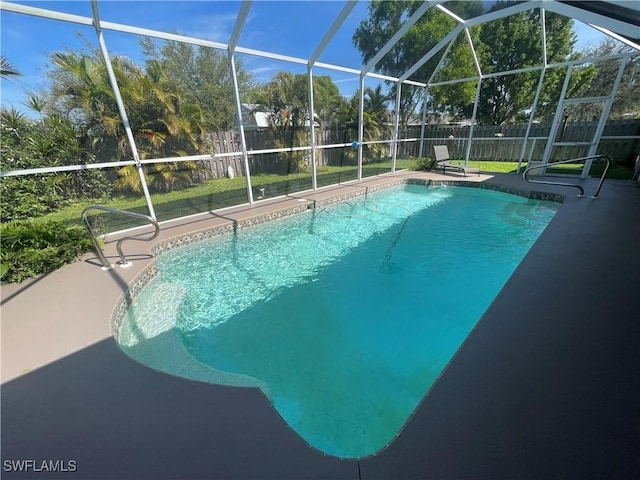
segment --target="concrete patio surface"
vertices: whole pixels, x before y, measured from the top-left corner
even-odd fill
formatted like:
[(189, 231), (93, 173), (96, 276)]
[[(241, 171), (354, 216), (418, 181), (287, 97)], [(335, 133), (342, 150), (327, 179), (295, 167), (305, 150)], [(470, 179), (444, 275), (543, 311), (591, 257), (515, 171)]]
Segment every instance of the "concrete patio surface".
[[(2, 363), (1, 412), (3, 478), (152, 479), (541, 479), (640, 478), (640, 203), (640, 190), (634, 182), (606, 181), (598, 199), (588, 198), (597, 182), (585, 180), (586, 198), (577, 198), (572, 188), (528, 184), (518, 175), (483, 175), (464, 179), (566, 195), (562, 207), (478, 323), (393, 444), (374, 456), (343, 461), (311, 449), (280, 417), (259, 389), (219, 386), (182, 379), (151, 370), (126, 356), (111, 337), (109, 321), (114, 304), (135, 275), (151, 261), (148, 242), (125, 243), (125, 252), (134, 258), (133, 268), (101, 271), (95, 253), (39, 279), (2, 287)], [(223, 222), (230, 222), (388, 180), (387, 175), (352, 184), (347, 184), (236, 207), (164, 225), (160, 240)], [(455, 174), (400, 172), (392, 175), (450, 180), (463, 179)], [(35, 471), (44, 462), (57, 462), (58, 472)], [(115, 239), (108, 240), (106, 254), (115, 261)], [(23, 464), (28, 471), (15, 471)]]

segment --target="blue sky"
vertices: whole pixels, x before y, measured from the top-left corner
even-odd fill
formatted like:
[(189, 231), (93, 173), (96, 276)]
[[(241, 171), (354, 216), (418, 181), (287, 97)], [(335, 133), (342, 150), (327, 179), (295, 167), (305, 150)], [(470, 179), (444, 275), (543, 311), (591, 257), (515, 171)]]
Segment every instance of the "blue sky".
[[(15, 79), (1, 81), (2, 106), (24, 110), (25, 90), (35, 90), (46, 86), (47, 54), (69, 48), (80, 48), (83, 44), (80, 33), (96, 47), (97, 43), (94, 31), (91, 27), (1, 11), (0, 47), (2, 54), (24, 75)], [(312, 54), (344, 6), (344, 1), (254, 1), (239, 41), (239, 46), (307, 59)], [(228, 42), (241, 2), (209, 1), (125, 1), (100, 0), (99, 5), (101, 20), (156, 30), (181, 33), (190, 36), (224, 43)], [(357, 5), (320, 58), (321, 62), (359, 69), (361, 65), (361, 55), (353, 45), (352, 36), (354, 31), (367, 14), (367, 2), (362, 1)], [(304, 73), (304, 67), (285, 62), (241, 54), (244, 65), (261, 81), (267, 81), (279, 70), (288, 70), (294, 73)], [(105, 39), (111, 54), (123, 54), (140, 63), (143, 59), (136, 35), (105, 31)], [(92, 16), (90, 0), (63, 1), (40, 0), (36, 1), (13, 1), (16, 3), (88, 17)], [(351, 96), (357, 88), (357, 76), (323, 69), (314, 69), (316, 75), (330, 75), (345, 97)], [(601, 34), (586, 26), (578, 29), (579, 45), (597, 42)], [(367, 80), (367, 86), (375, 86), (375, 80)]]
[[(37, 89), (45, 85), (44, 73), (48, 65), (47, 53), (70, 48), (81, 48), (83, 43), (78, 33), (97, 46), (96, 35), (91, 27), (1, 11), (1, 52), (24, 76), (2, 82), (2, 105), (23, 110), (24, 89)], [(252, 6), (239, 42), (239, 46), (307, 59), (312, 54), (344, 6), (343, 1), (295, 1), (291, 2), (255, 1)], [(110, 1), (100, 0), (99, 4), (101, 20), (157, 30), (185, 34), (189, 36), (224, 43), (228, 43), (241, 2), (203, 1)], [(319, 61), (357, 69), (361, 67), (360, 54), (353, 45), (351, 37), (357, 26), (366, 15), (367, 10), (366, 1), (356, 6)], [(245, 66), (261, 81), (267, 81), (279, 70), (289, 70), (295, 73), (305, 72), (304, 66), (247, 55), (240, 55)], [(124, 54), (142, 64), (143, 59), (137, 36), (105, 30), (104, 36), (111, 55)], [(87, 17), (92, 17), (90, 0), (76, 1), (22, 1), (12, 2)], [(315, 73), (321, 75), (331, 75), (345, 96), (351, 96), (357, 87), (357, 76), (316, 68)]]

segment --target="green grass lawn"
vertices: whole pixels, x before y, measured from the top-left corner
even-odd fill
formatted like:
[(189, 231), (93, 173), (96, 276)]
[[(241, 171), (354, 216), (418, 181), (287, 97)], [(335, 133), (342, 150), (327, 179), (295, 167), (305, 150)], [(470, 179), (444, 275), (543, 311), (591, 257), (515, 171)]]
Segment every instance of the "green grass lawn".
[[(156, 193), (151, 195), (157, 219), (161, 221), (246, 203), (248, 202), (246, 181), (244, 177), (209, 180), (198, 185), (166, 193)], [(93, 204), (100, 204), (111, 208), (139, 213), (148, 214), (145, 198), (141, 195), (136, 197), (124, 196), (105, 199), (90, 199), (67, 206), (55, 212), (33, 219), (36, 222), (60, 221), (66, 224), (82, 225), (81, 215), (84, 208)], [(265, 197), (274, 197), (312, 188), (311, 170), (284, 175), (270, 174), (252, 175), (251, 179), (254, 201), (263, 195), (263, 191)], [(97, 211), (90, 214), (92, 226), (98, 234), (102, 234), (142, 225), (144, 221), (110, 213)], [(318, 166), (317, 171), (317, 183), (319, 187), (355, 180), (357, 176), (357, 166)], [(363, 176), (368, 177), (391, 172), (391, 161), (387, 159), (363, 165)], [(405, 169), (412, 167), (413, 161), (408, 159), (397, 159), (396, 169)]]
[[(247, 203), (247, 189), (244, 177), (209, 180), (199, 185), (166, 193), (151, 194), (157, 218), (162, 221), (240, 204)], [(144, 214), (148, 214), (144, 196), (134, 197), (118, 197), (107, 199), (89, 199), (63, 208), (53, 213), (32, 219), (36, 222), (59, 221), (69, 224), (82, 224), (81, 213), (87, 205), (98, 204), (121, 210), (125, 210)], [(311, 170), (284, 175), (268, 174), (252, 175), (251, 179), (254, 201), (262, 196), (264, 188), (264, 196), (268, 198), (311, 189)], [(91, 214), (92, 224), (97, 232), (101, 234), (138, 226), (145, 222), (120, 215), (100, 212), (102, 213)], [(357, 166), (318, 166), (317, 171), (317, 183), (319, 187), (346, 182), (357, 178)], [(472, 161), (469, 165), (477, 167), (484, 172), (507, 173), (515, 173), (517, 169), (517, 162)], [(374, 176), (391, 171), (391, 159), (385, 159), (378, 162), (363, 164), (363, 177)], [(606, 178), (631, 178), (631, 170), (613, 165)], [(552, 172), (571, 173), (580, 174), (581, 165), (569, 164), (555, 167)], [(417, 159), (397, 159), (396, 169), (416, 169), (418, 165)], [(594, 164), (590, 175), (598, 177), (602, 172), (603, 164)]]
[[(470, 161), (467, 165), (479, 168), (483, 172), (506, 173), (516, 173), (518, 164), (517, 162), (497, 161)], [(547, 172), (551, 174), (555, 173), (560, 174), (571, 174), (580, 175), (583, 167), (585, 163), (576, 163), (572, 164), (564, 164), (555, 166), (547, 169)], [(613, 164), (609, 169), (606, 178), (611, 179), (621, 179), (626, 180), (631, 179), (633, 170), (623, 165)], [(596, 178), (600, 178), (605, 166), (601, 161), (593, 164), (590, 170), (590, 177)], [(524, 161), (520, 173), (524, 172), (527, 164)]]

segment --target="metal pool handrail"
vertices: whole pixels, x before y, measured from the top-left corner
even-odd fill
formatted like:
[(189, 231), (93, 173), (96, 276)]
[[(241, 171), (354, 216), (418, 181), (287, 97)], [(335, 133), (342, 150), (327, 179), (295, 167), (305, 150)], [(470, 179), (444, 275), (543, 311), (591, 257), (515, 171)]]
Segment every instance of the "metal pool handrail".
[(532, 170), (545, 168), (556, 165), (575, 162), (576, 161), (592, 159), (599, 160), (606, 159), (607, 163), (594, 194), (591, 198), (597, 199), (611, 162), (607, 155), (591, 155), (593, 156), (582, 157), (534, 166), (527, 168), (523, 173), (523, 178), (530, 183), (535, 183), (551, 185), (567, 186), (577, 188), (580, 190), (579, 198), (584, 196), (584, 188), (580, 185), (570, 183), (546, 181), (542, 180), (532, 180), (527, 177), (527, 173)]
[(100, 205), (92, 205), (85, 208), (82, 213), (82, 218), (84, 222), (97, 254), (103, 265), (102, 270), (108, 270), (114, 267), (108, 262), (99, 244), (88, 220), (87, 213), (92, 210), (100, 210), (112, 213), (116, 213), (124, 215), (149, 221), (154, 226), (155, 231), (151, 237), (145, 238), (140, 238), (136, 236), (126, 236), (118, 240), (116, 244), (117, 251), (121, 260), (120, 267), (125, 268), (131, 266), (131, 262), (127, 262), (125, 255), (123, 254), (121, 245), (125, 240), (150, 241), (154, 239), (159, 235), (160, 227), (157, 221), (151, 217), (143, 214), (120, 210)]

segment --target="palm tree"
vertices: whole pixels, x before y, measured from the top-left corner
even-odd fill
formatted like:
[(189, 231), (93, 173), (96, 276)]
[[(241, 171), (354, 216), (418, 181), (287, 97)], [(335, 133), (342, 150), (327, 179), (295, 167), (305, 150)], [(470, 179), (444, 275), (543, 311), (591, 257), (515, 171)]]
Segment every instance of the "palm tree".
[(37, 94), (33, 93), (27, 94), (27, 99), (24, 103), (25, 106), (39, 114), (42, 117), (44, 114), (47, 103), (45, 99), (41, 96)]
[(0, 77), (13, 77), (22, 75), (6, 58), (3, 54), (0, 58)]
[[(387, 107), (388, 97), (382, 93), (381, 87), (379, 84), (375, 89), (367, 88), (365, 90), (363, 116), (363, 140), (366, 142), (381, 140), (388, 126), (384, 125), (387, 121)], [(345, 132), (344, 141), (348, 138), (357, 139), (357, 134), (360, 91), (356, 91), (347, 104), (342, 106), (337, 113), (337, 123), (345, 128)], [(375, 159), (379, 159), (383, 154), (386, 147), (382, 144), (378, 144), (364, 145), (363, 150), (364, 155), (363, 158), (365, 162)], [(347, 160), (352, 162), (356, 160), (356, 151), (350, 149), (345, 151), (345, 156)]]
[[(111, 61), (140, 158), (168, 157), (201, 153), (202, 124), (203, 114), (198, 105), (181, 91), (180, 86), (170, 80), (161, 61), (148, 61), (146, 72), (125, 57), (115, 57)], [(116, 139), (116, 150), (110, 154), (114, 160), (131, 158), (130, 147), (103, 61), (98, 58), (72, 52), (53, 54), (52, 62), (58, 69), (53, 78), (57, 80), (51, 90), (59, 106), (83, 124), (90, 136), (97, 140)], [(160, 164), (146, 168), (146, 175), (153, 189), (163, 191), (175, 187), (190, 184), (201, 175), (191, 175), (196, 171), (205, 171), (204, 167), (194, 162), (180, 162), (180, 164)], [(141, 191), (139, 176), (131, 174), (132, 167), (122, 167), (115, 187), (135, 191)]]

